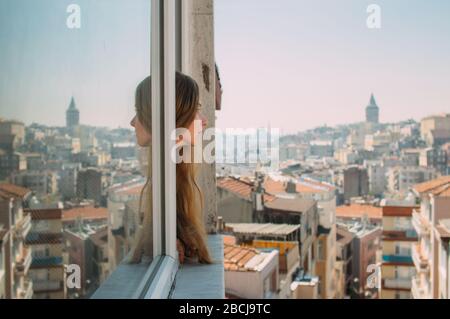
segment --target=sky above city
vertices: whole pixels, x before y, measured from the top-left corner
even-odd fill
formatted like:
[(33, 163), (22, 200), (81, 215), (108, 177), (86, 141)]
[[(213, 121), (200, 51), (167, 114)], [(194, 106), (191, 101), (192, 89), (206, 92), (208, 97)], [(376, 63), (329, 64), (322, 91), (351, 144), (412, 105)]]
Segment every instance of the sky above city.
[[(364, 120), (364, 110), (373, 91), (380, 110), (380, 121), (393, 122), (412, 118), (418, 120), (427, 115), (450, 111), (450, 2), (417, 0), (306, 0), (215, 0), (215, 39), (216, 57), (224, 89), (222, 110), (217, 115), (217, 127), (222, 128), (250, 128), (270, 125), (289, 133), (326, 124), (330, 126)], [(146, 0), (123, 1), (119, 0), (0, 0), (0, 117), (60, 126), (65, 125), (65, 112), (73, 94), (83, 124), (114, 127), (127, 127), (134, 110), (134, 90), (138, 83), (150, 73), (150, 2)], [(66, 24), (67, 5), (77, 3), (81, 9), (81, 29), (69, 29)], [(374, 3), (381, 7), (381, 29), (369, 29), (366, 24), (368, 5)]]

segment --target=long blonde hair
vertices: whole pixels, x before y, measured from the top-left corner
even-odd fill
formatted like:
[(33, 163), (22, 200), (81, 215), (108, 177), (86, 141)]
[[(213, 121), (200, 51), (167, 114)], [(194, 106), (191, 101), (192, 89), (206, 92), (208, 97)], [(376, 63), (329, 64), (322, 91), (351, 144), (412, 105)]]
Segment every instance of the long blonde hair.
[[(203, 222), (202, 214), (203, 204), (202, 206), (203, 198), (202, 193), (196, 181), (196, 170), (194, 164), (183, 161), (180, 163), (176, 164), (176, 186), (177, 192), (176, 196), (177, 218), (177, 238), (181, 241), (188, 252), (192, 252), (198, 259), (200, 263), (213, 263), (206, 243), (206, 231)], [(194, 79), (177, 71), (176, 76), (176, 128), (188, 128), (195, 118), (199, 107), (199, 87)], [(136, 90), (136, 113), (139, 120), (147, 131), (151, 133), (151, 78), (149, 76), (139, 84)], [(151, 203), (151, 187), (149, 186), (147, 190), (147, 203)], [(137, 238), (139, 246), (139, 241), (143, 241), (144, 234)], [(149, 216), (144, 225), (150, 225)], [(141, 193), (141, 202), (144, 192), (144, 188)], [(151, 171), (151, 163), (147, 169)], [(150, 214), (144, 214), (144, 221), (146, 220), (145, 216)], [(148, 241), (143, 245), (149, 245)], [(147, 180), (146, 186), (150, 185)], [(144, 233), (149, 232), (144, 229)]]

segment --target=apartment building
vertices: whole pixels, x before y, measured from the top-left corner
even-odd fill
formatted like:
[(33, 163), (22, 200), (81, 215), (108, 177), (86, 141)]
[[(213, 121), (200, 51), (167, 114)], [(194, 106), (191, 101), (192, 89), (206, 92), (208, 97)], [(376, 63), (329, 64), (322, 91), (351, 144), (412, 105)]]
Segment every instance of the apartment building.
[(23, 172), (13, 173), (12, 178), (14, 184), (31, 189), (35, 193), (40, 196), (50, 195), (56, 193), (58, 189), (57, 182), (57, 174), (52, 171), (39, 171), (41, 170), (33, 171), (28, 170)]
[(108, 212), (107, 208), (101, 207), (95, 207), (90, 205), (75, 207), (63, 210), (63, 215), (62, 220), (64, 229), (78, 228), (81, 226), (91, 225), (96, 227), (103, 226), (107, 225), (108, 221)]
[(261, 251), (269, 252), (273, 250), (278, 250), (279, 270), (279, 290), (278, 294), (280, 298), (291, 298), (290, 286), (292, 282), (292, 276), (294, 272), (300, 265), (299, 245), (300, 235), (300, 225), (275, 224), (235, 223), (225, 224), (223, 232), (228, 235), (225, 242), (229, 244), (255, 248)]
[(365, 219), (371, 224), (381, 226), (382, 222), (382, 209), (381, 207), (369, 204), (363, 204), (351, 203), (353, 204), (343, 205), (336, 207), (336, 218), (337, 222), (342, 224), (353, 223), (356, 221), (362, 221)]
[(225, 291), (225, 293), (231, 297), (246, 299), (271, 299), (276, 298), (279, 287), (279, 262), (278, 257), (279, 255), (277, 250), (272, 250), (269, 252), (264, 252), (253, 248), (234, 245), (224, 244)]
[(336, 239), (337, 253), (336, 251), (337, 262), (342, 264), (343, 280), (342, 278), (343, 290), (343, 296), (349, 296), (354, 288), (354, 284), (353, 257), (353, 244), (354, 233), (350, 232), (345, 225), (337, 224), (336, 229), (337, 227)]
[[(317, 226), (317, 237), (314, 242), (312, 248), (315, 261), (314, 269), (311, 273), (315, 274), (319, 279), (319, 297), (326, 299), (335, 298), (337, 288), (343, 290), (343, 287), (338, 287), (337, 273), (341, 270), (336, 263), (336, 190), (332, 185), (307, 178), (292, 179), (285, 177), (272, 174), (265, 179), (263, 186), (266, 191), (271, 194), (283, 198), (288, 198), (301, 199), (305, 201), (312, 201), (317, 203), (317, 207), (319, 218)], [(266, 206), (273, 206), (275, 202), (268, 202)]]
[(358, 197), (366, 195), (369, 193), (369, 181), (367, 169), (360, 167), (354, 166), (346, 168), (343, 172), (343, 191), (344, 201), (349, 201), (353, 197)]
[(21, 145), (25, 142), (25, 127), (24, 123), (18, 121), (12, 120), (0, 120), (0, 136), (13, 136), (15, 137), (14, 148), (16, 148)]
[(79, 171), (77, 176), (76, 193), (78, 198), (83, 199), (90, 199), (95, 201), (98, 205), (102, 203), (103, 188), (103, 184), (102, 173), (99, 169), (93, 168), (87, 168)]
[(32, 261), (32, 252), (31, 248), (26, 246), (25, 239), (31, 228), (31, 217), (24, 213), (23, 209), (26, 205), (31, 195), (31, 190), (11, 184), (5, 183), (0, 183), (0, 225), (3, 225), (3, 234), (2, 242), (4, 270), (4, 297), (7, 299), (31, 299), (33, 296), (33, 283), (29, 275), (29, 271)]
[(443, 175), (446, 175), (448, 170), (448, 154), (444, 149), (440, 148), (430, 148), (432, 147), (421, 150), (419, 162), (420, 166), (427, 167), (431, 167), (436, 169), (436, 171)]
[[(256, 206), (254, 192), (254, 182), (251, 180), (240, 178), (242, 179), (231, 177), (223, 177), (217, 179), (217, 204), (218, 216), (221, 216), (225, 222), (236, 223), (251, 223), (255, 221), (254, 210)], [(259, 205), (272, 200), (276, 197), (265, 192), (261, 197), (262, 201)]]
[(382, 165), (382, 161), (378, 160), (364, 160), (364, 166), (367, 170), (369, 182), (369, 194), (374, 195), (381, 195), (385, 190), (387, 185), (386, 180), (386, 167)]
[(278, 298), (283, 299), (287, 299), (291, 298), (291, 293), (290, 286), (292, 282), (292, 276), (296, 270), (299, 266), (300, 259), (298, 246), (298, 242), (292, 241), (283, 241), (261, 240), (254, 240), (251, 245), (253, 247), (264, 251), (277, 250), (279, 255), (279, 287)]
[(10, 153), (0, 148), (0, 180), (5, 180), (10, 178), (11, 174), (26, 171), (27, 167), (26, 157), (21, 153), (16, 152)]
[(437, 177), (437, 172), (434, 168), (411, 166), (396, 166), (388, 169), (387, 174), (388, 186), (388, 190), (393, 193), (398, 192), (407, 192), (409, 188), (416, 184), (431, 180)]
[(383, 203), (382, 206), (383, 219), (382, 224), (383, 229), (382, 236), (382, 252), (381, 277), (380, 298), (385, 299), (411, 299), (411, 285), (412, 279), (415, 274), (415, 269), (412, 257), (412, 245), (418, 241), (417, 234), (412, 225), (412, 216), (415, 206), (388, 206)]
[(425, 117), (427, 118), (422, 119), (421, 124), (420, 130), (422, 139), (426, 141), (428, 145), (432, 146), (441, 145), (449, 141), (450, 139), (450, 114), (440, 114), (440, 115)]
[(31, 217), (32, 228), (26, 239), (26, 245), (32, 248), (32, 263), (30, 269), (30, 276), (33, 281), (34, 299), (66, 299), (65, 266), (63, 260), (64, 243), (63, 238), (62, 209), (57, 208), (55, 209), (32, 209), (24, 211)]
[[(299, 237), (298, 241), (300, 250), (301, 267), (309, 274), (313, 274), (319, 277), (320, 287), (319, 294), (321, 298), (334, 298), (337, 287), (336, 280), (337, 272), (341, 269), (336, 269), (336, 239), (335, 216), (336, 201), (335, 188), (331, 185), (306, 178), (295, 179), (276, 174), (270, 174), (263, 176), (257, 174), (256, 182), (252, 180), (229, 178), (218, 179), (219, 214), (226, 221), (252, 222), (300, 225)], [(320, 260), (315, 260), (320, 251)]]
[[(351, 271), (348, 272), (352, 279), (347, 284), (347, 292), (355, 298), (366, 298), (373, 299), (378, 297), (378, 292), (376, 288), (376, 282), (369, 281), (369, 277), (374, 271), (374, 267), (378, 267), (381, 261), (381, 239), (382, 231), (381, 227), (370, 223), (366, 218), (361, 221), (355, 221), (344, 224), (339, 224), (340, 228), (341, 244), (341, 260), (345, 260), (351, 257)], [(345, 244), (351, 245), (351, 249), (346, 248), (347, 251), (343, 251), (345, 248)], [(350, 242), (345, 242), (350, 238)]]
[[(128, 221), (138, 219), (142, 216), (138, 213), (141, 193), (145, 183), (144, 179), (141, 178), (113, 186), (108, 189), (108, 198), (107, 203), (109, 232), (108, 235), (109, 255), (110, 269), (114, 269), (125, 257), (129, 251), (131, 246), (129, 240), (130, 238), (126, 236), (127, 232), (129, 234), (131, 233), (125, 229), (125, 219)], [(130, 207), (135, 207), (135, 209), (131, 211)], [(132, 216), (132, 212), (137, 215)]]
[[(445, 248), (441, 248), (446, 243), (445, 221), (443, 225), (440, 220), (444, 221), (450, 218), (450, 176), (445, 176), (440, 178), (416, 185), (412, 188), (412, 192), (420, 202), (420, 208), (415, 209), (413, 213), (413, 225), (419, 236), (418, 242), (413, 245), (413, 259), (416, 270), (416, 275), (413, 279), (412, 284), (412, 296), (416, 299), (437, 299), (446, 293), (441, 293), (439, 285), (440, 283), (444, 285), (444, 291), (447, 284), (442, 281), (442, 276), (447, 277), (444, 264), (445, 258)], [(443, 258), (442, 263), (440, 260), (440, 254)]]
[(107, 226), (102, 226), (78, 225), (80, 226), (64, 230), (64, 239), (66, 244), (68, 256), (68, 263), (80, 266), (81, 275), (80, 287), (68, 289), (68, 298), (89, 298), (110, 273), (108, 260), (107, 247)]
[(439, 288), (438, 299), (450, 299), (450, 219), (441, 219), (436, 227), (436, 239), (438, 246), (438, 259), (439, 267), (438, 265), (439, 279), (438, 284)]

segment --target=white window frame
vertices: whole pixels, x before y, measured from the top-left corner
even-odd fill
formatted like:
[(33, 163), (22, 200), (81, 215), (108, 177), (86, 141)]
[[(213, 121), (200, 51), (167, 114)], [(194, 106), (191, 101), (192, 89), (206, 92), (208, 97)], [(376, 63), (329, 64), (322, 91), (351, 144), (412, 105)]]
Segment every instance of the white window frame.
[(179, 266), (178, 255), (176, 247), (176, 166), (170, 155), (175, 146), (175, 141), (170, 137), (175, 128), (175, 71), (181, 67), (182, 51), (180, 28), (182, 15), (180, 11), (183, 7), (180, 0), (152, 0), (151, 11), (151, 63), (152, 107), (152, 201), (153, 223), (153, 260), (143, 279), (142, 283), (136, 293), (136, 298), (153, 299), (168, 298)]

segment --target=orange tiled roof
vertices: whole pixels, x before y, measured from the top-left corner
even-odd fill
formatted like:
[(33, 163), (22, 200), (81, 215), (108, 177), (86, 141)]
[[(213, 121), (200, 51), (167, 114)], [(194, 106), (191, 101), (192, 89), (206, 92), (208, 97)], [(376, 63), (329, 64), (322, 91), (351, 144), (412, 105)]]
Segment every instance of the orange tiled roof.
[(107, 208), (100, 207), (98, 208), (92, 206), (89, 206), (85, 207), (79, 207), (66, 210), (63, 211), (63, 221), (69, 221), (74, 220), (78, 218), (85, 219), (107, 219), (108, 217), (108, 213)]
[(430, 193), (439, 196), (449, 196), (450, 194), (449, 190), (448, 189), (450, 185), (450, 176), (442, 176), (442, 177), (416, 185), (412, 188), (418, 193)]
[(410, 207), (390, 206), (383, 206), (382, 209), (383, 216), (390, 217), (408, 217), (412, 216), (412, 214), (413, 210), (419, 208), (417, 207)]
[[(240, 180), (233, 178), (225, 177), (227, 178), (222, 178), (217, 180), (217, 186), (220, 188), (225, 189), (251, 202), (251, 197), (253, 186), (253, 184), (249, 182)], [(275, 196), (265, 193), (264, 196), (264, 201), (267, 202), (273, 201), (275, 198)]]
[[(301, 193), (320, 193), (324, 192), (333, 191), (335, 188), (331, 185), (308, 179), (309, 180), (303, 180), (296, 182), (296, 192)], [(273, 194), (286, 192), (286, 182), (281, 180), (277, 181), (269, 177), (267, 177), (264, 183), (264, 187), (267, 192)]]
[(260, 253), (259, 251), (253, 248), (237, 246), (238, 245), (232, 245), (224, 244), (224, 267), (226, 271), (252, 271), (251, 269), (245, 268), (246, 263), (247, 263), (254, 257)]
[(18, 197), (22, 198), (24, 197), (32, 191), (28, 189), (23, 187), (7, 183), (0, 183), (0, 196), (4, 198)]
[(350, 205), (345, 205), (336, 207), (336, 217), (345, 218), (362, 218), (365, 214), (371, 219), (382, 219), (382, 208), (370, 205), (352, 204)]
[(32, 219), (35, 220), (44, 220), (61, 219), (62, 215), (62, 209), (26, 209), (23, 211), (30, 214)]

